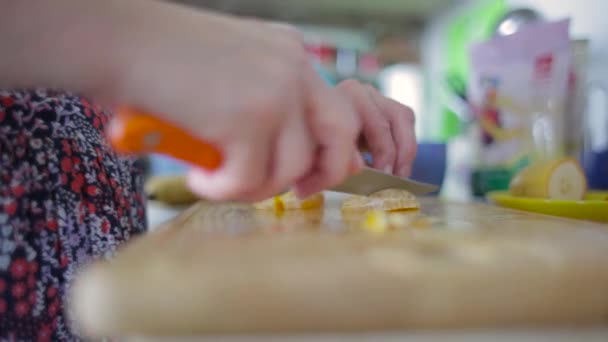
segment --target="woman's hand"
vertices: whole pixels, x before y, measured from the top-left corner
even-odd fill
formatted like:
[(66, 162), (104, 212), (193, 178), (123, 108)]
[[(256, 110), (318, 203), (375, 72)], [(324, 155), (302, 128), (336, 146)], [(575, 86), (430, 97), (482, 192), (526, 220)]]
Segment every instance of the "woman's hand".
[[(401, 175), (408, 174), (415, 147), (411, 111), (368, 88), (353, 82), (346, 82), (334, 89), (326, 85), (311, 66), (301, 38), (296, 31), (255, 21), (214, 14), (165, 2), (146, 0), (57, 0), (50, 2), (26, 0), (8, 4), (0, 16), (0, 41), (7, 52), (0, 62), (0, 85), (7, 87), (55, 87), (80, 92), (115, 105), (127, 105), (153, 113), (220, 147), (224, 155), (224, 164), (216, 171), (193, 170), (189, 176), (189, 183), (197, 194), (213, 199), (259, 200), (276, 194), (295, 184), (295, 191), (303, 196), (338, 184), (363, 164), (356, 145), (361, 128), (375, 158), (374, 166)], [(37, 29), (32, 29), (31, 22), (37, 22)]]
[(415, 133), (415, 117), (413, 111), (408, 107), (398, 102), (383, 96), (373, 87), (354, 80), (347, 80), (340, 83), (336, 88), (348, 98), (361, 118), (362, 126), (362, 145), (372, 153), (373, 161), (372, 166), (387, 173), (394, 174), (405, 178), (410, 175), (417, 148)]
[[(274, 195), (293, 185), (300, 195), (306, 195), (336, 185), (362, 164), (356, 148), (356, 142), (360, 127), (360, 118), (349, 98), (342, 96), (338, 90), (325, 84), (310, 64), (302, 39), (296, 31), (251, 20), (238, 19), (197, 11), (163, 3), (150, 2), (141, 24), (133, 23), (130, 44), (122, 52), (129, 63), (117, 93), (113, 94), (112, 99), (162, 116), (207, 141), (219, 146), (224, 155), (224, 164), (216, 171), (193, 170), (188, 181), (196, 193), (209, 198), (257, 200)], [(156, 25), (146, 25), (152, 19)]]

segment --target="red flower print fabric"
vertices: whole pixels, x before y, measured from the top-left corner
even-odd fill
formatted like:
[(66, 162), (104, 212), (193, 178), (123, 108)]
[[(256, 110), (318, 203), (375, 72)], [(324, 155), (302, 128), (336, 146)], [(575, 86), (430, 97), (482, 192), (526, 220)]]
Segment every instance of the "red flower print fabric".
[(104, 138), (103, 131), (109, 119), (109, 113), (76, 95), (45, 90), (25, 91), (0, 91), (0, 341), (64, 341), (79, 340), (70, 323), (63, 305), (71, 281), (79, 267), (95, 258), (112, 256), (120, 244), (146, 229), (143, 192), (143, 173), (135, 159), (116, 155)]

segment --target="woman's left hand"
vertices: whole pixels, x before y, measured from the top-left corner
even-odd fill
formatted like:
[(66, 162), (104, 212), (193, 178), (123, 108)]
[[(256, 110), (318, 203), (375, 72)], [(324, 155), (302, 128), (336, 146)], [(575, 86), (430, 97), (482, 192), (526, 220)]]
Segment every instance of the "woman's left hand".
[(416, 154), (415, 119), (414, 112), (408, 107), (396, 101), (383, 96), (373, 87), (354, 80), (346, 80), (337, 85), (338, 91), (348, 98), (361, 118), (362, 126), (362, 136), (365, 145), (371, 152), (373, 159), (372, 167), (397, 176), (406, 177), (410, 175), (412, 168), (412, 164)]

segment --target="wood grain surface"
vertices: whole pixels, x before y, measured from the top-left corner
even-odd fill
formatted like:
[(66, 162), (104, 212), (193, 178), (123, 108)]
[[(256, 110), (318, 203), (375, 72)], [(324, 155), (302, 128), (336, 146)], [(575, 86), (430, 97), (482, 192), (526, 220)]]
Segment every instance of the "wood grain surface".
[(95, 264), (83, 273), (75, 285), (72, 300), (75, 316), (90, 336), (180, 336), (231, 333), (346, 332), (404, 329), (427, 329), (605, 324), (608, 317), (608, 227), (600, 224), (562, 219), (508, 210), (482, 204), (447, 203), (434, 198), (421, 198), (421, 213), (412, 213), (412, 223), (407, 227), (382, 235), (368, 233), (360, 228), (357, 217), (343, 218), (338, 208), (343, 197), (331, 193), (327, 197), (325, 210), (287, 213), (281, 216), (256, 210), (247, 205), (198, 203), (163, 228), (138, 239), (125, 247), (113, 261)]

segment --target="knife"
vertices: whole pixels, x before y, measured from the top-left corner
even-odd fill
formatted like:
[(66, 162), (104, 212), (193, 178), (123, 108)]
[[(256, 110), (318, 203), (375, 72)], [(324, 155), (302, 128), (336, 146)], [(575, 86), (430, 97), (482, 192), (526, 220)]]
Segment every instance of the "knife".
[(333, 191), (361, 195), (365, 196), (378, 191), (391, 188), (402, 189), (407, 190), (415, 195), (424, 195), (435, 191), (439, 188), (437, 186), (391, 175), (365, 166), (362, 171), (349, 177), (339, 185), (329, 189)]
[[(213, 170), (219, 168), (222, 162), (222, 155), (218, 147), (197, 138), (168, 122), (161, 120), (156, 116), (147, 113), (141, 112), (129, 107), (122, 107), (117, 109), (107, 132), (110, 143), (118, 152), (135, 154), (150, 153), (157, 153), (169, 155), (205, 169)], [(329, 190), (361, 195), (368, 195), (374, 192), (389, 188), (405, 189), (416, 195), (421, 195), (435, 191), (438, 187), (434, 185), (419, 182), (387, 174), (365, 166), (362, 171), (349, 177), (341, 184)]]

